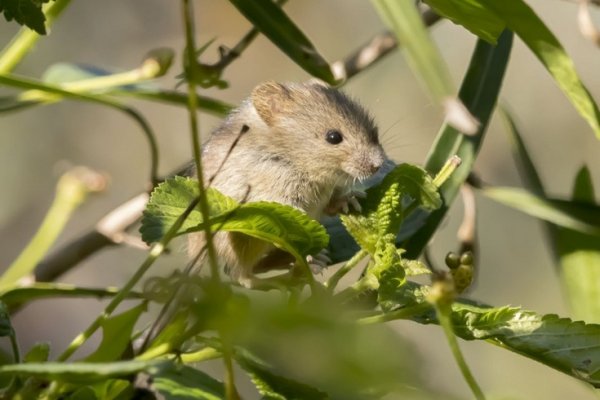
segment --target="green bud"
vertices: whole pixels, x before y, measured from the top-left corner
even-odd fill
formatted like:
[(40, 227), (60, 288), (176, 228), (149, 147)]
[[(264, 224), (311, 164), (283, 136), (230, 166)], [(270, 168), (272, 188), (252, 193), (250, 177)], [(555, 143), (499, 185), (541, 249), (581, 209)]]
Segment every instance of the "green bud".
[(459, 267), (461, 263), (460, 258), (457, 254), (453, 252), (449, 252), (446, 256), (445, 258), (445, 262), (448, 267), (452, 270), (457, 268)]

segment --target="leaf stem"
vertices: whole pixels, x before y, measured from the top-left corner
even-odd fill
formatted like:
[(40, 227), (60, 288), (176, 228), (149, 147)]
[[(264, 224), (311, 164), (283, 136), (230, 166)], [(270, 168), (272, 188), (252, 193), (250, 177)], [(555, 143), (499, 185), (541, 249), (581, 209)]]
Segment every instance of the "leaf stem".
[[(24, 26), (23, 26), (13, 38), (9, 44), (4, 48), (0, 54), (0, 74), (5, 74), (11, 72), (16, 66), (25, 56), (40, 38), (41, 36), (34, 31)], [(48, 28), (69, 4), (71, 0), (56, 0), (49, 5), (44, 7), (46, 19), (45, 24)]]
[(105, 309), (92, 323), (89, 327), (75, 338), (68, 347), (57, 359), (59, 361), (65, 361), (100, 328), (102, 324), (128, 295), (134, 287), (148, 270), (151, 266), (165, 250), (168, 244), (176, 235), (179, 229), (198, 203), (198, 198), (195, 198), (182, 214), (177, 219), (173, 225), (159, 242), (154, 244), (151, 248), (148, 256), (132, 277), (112, 300)]
[(413, 317), (424, 313), (430, 310), (433, 307), (427, 303), (421, 303), (419, 304), (402, 308), (397, 310), (372, 316), (362, 318), (356, 321), (359, 325), (367, 325), (387, 322), (395, 320), (404, 319), (409, 319)]
[(154, 133), (145, 118), (136, 110), (113, 99), (103, 95), (72, 92), (64, 89), (58, 86), (48, 84), (25, 78), (12, 75), (0, 75), (0, 84), (23, 89), (34, 89), (76, 100), (85, 101), (104, 105), (123, 112), (135, 120), (138, 124), (147, 138), (150, 149), (151, 165), (151, 180), (154, 185), (159, 181), (158, 172), (158, 163), (159, 155), (158, 148)]
[(350, 271), (363, 259), (368, 255), (367, 250), (361, 249), (350, 259), (341, 267), (325, 282), (325, 285), (331, 293), (333, 291), (342, 277), (343, 277)]
[(0, 280), (0, 293), (12, 288), (21, 278), (25, 277), (33, 272), (37, 264), (44, 256), (60, 234), (73, 213), (84, 201), (89, 193), (104, 189), (106, 183), (104, 178), (99, 174), (86, 168), (76, 168), (67, 172), (59, 179), (56, 189), (56, 195), (40, 227), (34, 236), (17, 258), (3, 274)]
[(477, 400), (485, 400), (484, 394), (471, 372), (463, 356), (454, 333), (451, 320), (451, 305), (442, 305), (436, 302), (434, 305), (439, 323), (442, 327), (450, 348), (455, 359), (464, 378)]

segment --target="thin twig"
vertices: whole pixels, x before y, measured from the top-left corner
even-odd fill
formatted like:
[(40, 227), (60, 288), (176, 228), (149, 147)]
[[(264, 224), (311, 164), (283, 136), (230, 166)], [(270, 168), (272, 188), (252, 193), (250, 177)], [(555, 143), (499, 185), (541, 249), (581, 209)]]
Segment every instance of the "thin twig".
[[(391, 31), (386, 31), (379, 34), (345, 58), (332, 63), (331, 67), (335, 78), (338, 80), (346, 80), (351, 78), (373, 65), (398, 47), (398, 44), (395, 36)], [(422, 13), (423, 20), (426, 26), (432, 26), (442, 18), (431, 10), (427, 10)]]
[(461, 224), (457, 232), (457, 237), (460, 243), (460, 249), (459, 254), (469, 251), (474, 252), (476, 247), (476, 231), (477, 227), (476, 220), (476, 203), (473, 188), (467, 184), (461, 186), (461, 192), (464, 210), (463, 219)]

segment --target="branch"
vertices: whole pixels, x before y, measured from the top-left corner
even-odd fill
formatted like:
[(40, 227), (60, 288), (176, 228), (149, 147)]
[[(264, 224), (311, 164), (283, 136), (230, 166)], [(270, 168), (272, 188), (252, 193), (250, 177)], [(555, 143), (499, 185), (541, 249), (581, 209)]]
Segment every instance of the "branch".
[[(389, 30), (379, 34), (345, 58), (334, 62), (331, 66), (335, 78), (339, 80), (346, 80), (351, 78), (373, 65), (398, 47), (398, 44), (395, 35)], [(422, 12), (422, 17), (426, 26), (432, 26), (442, 18), (439, 15), (429, 9)]]

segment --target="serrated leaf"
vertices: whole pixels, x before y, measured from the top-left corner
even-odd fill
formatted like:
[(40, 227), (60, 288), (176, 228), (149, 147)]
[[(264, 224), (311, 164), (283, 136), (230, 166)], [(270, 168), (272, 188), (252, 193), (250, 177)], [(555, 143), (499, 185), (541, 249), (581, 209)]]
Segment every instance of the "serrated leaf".
[(493, 200), (535, 217), (552, 223), (556, 225), (592, 235), (600, 236), (600, 206), (584, 203), (561, 200), (542, 198), (519, 188), (497, 187), (490, 187), (482, 189), (482, 193)]
[(450, 20), (455, 23), (463, 26), (474, 34), (492, 44), (496, 44), (498, 36), (501, 34), (505, 26), (504, 20), (497, 15), (478, 0), (424, 0), (438, 14)]
[(452, 307), (452, 320), (456, 334), (466, 340), (494, 340), (509, 349), (589, 383), (600, 388), (600, 325), (577, 322), (554, 315), (539, 315), (533, 312), (514, 307), (487, 308), (455, 303)]
[[(207, 189), (210, 223), (214, 229), (239, 232), (272, 243), (276, 246), (298, 257), (303, 257), (316, 253), (327, 246), (328, 237), (323, 226), (302, 212), (292, 207), (272, 202), (256, 202), (240, 204), (214, 189)], [(154, 190), (144, 213), (140, 230), (143, 240), (149, 243), (160, 239), (177, 218), (199, 193), (197, 182), (189, 178), (175, 177), (164, 182)], [(198, 206), (190, 215), (182, 227), (178, 234), (187, 233), (202, 230), (203, 219)]]
[(375, 252), (377, 241), (383, 236), (389, 234), (397, 234), (403, 221), (406, 216), (404, 212), (409, 204), (415, 204), (425, 210), (429, 211), (435, 209), (441, 205), (441, 199), (431, 178), (422, 168), (408, 164), (401, 164), (387, 174), (380, 184), (367, 190), (367, 197), (362, 203), (362, 214), (351, 214), (341, 216), (342, 222), (349, 232), (361, 246), (372, 254)]
[(330, 398), (327, 394), (317, 389), (310, 386), (291, 379), (286, 378), (272, 372), (268, 365), (265, 364), (255, 357), (251, 357), (248, 352), (237, 352), (236, 359), (238, 363), (248, 374), (252, 382), (265, 400), (279, 400), (312, 399), (317, 400)]
[(337, 83), (329, 65), (306, 36), (285, 13), (281, 8), (271, 0), (256, 0), (252, 1), (238, 0), (229, 0), (233, 5), (263, 34), (286, 54), (293, 61), (311, 75), (331, 84)]
[(216, 380), (203, 372), (188, 366), (181, 366), (181, 367), (169, 369), (153, 376), (153, 388), (164, 397), (165, 400), (221, 400), (225, 398), (225, 392), (223, 383)]
[(407, 276), (429, 275), (433, 272), (428, 268), (425, 264), (418, 260), (401, 259), (401, 264), (405, 271)]
[(421, 285), (411, 281), (406, 280), (403, 284), (400, 284), (399, 275), (395, 277), (395, 273), (400, 272), (395, 268), (382, 276), (377, 300), (382, 309), (387, 312), (403, 307), (411, 306), (424, 303), (429, 292), (429, 286)]
[(18, 24), (26, 26), (41, 35), (46, 35), (45, 21), (46, 19), (42, 10), (42, 4), (51, 1), (49, 0), (0, 0), (0, 12), (4, 13), (5, 20), (10, 21), (15, 20)]
[(77, 362), (73, 363), (55, 362), (14, 364), (9, 364), (0, 366), (0, 375), (22, 376), (61, 381), (65, 382), (88, 383), (105, 380), (109, 378), (130, 376), (140, 372), (145, 372), (153, 375), (158, 374), (161, 370), (172, 368), (172, 363), (168, 361), (153, 360), (151, 361), (124, 361), (104, 363), (93, 363)]
[(132, 333), (136, 323), (142, 313), (146, 311), (147, 307), (145, 302), (139, 305), (119, 314), (110, 317), (104, 320), (101, 325), (102, 331), (102, 340), (96, 351), (86, 357), (83, 361), (90, 362), (103, 362), (119, 360), (131, 342)]

